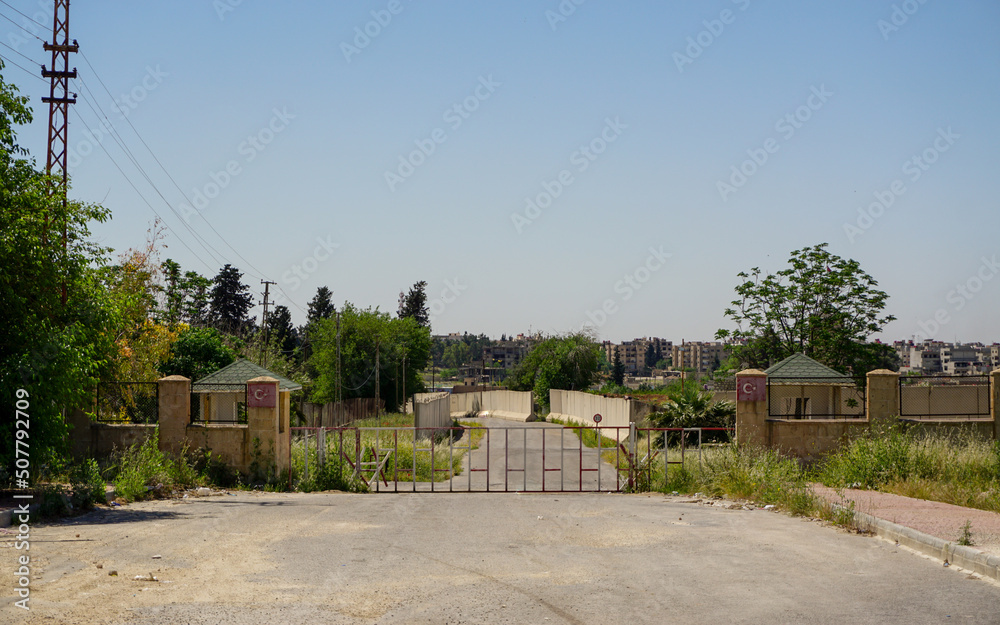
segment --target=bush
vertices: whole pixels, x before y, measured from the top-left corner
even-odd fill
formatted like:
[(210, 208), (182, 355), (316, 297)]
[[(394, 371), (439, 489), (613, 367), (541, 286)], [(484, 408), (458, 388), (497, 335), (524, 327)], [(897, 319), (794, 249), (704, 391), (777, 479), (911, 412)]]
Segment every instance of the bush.
[(87, 459), (75, 467), (71, 475), (72, 487), (72, 500), (75, 507), (82, 509), (89, 509), (96, 503), (106, 503), (106, 483), (101, 473), (97, 462), (93, 459)]
[(196, 486), (199, 482), (198, 472), (182, 457), (174, 461), (162, 453), (158, 447), (158, 429), (154, 434), (141, 443), (138, 443), (123, 450), (114, 457), (113, 464), (110, 469), (114, 474), (113, 482), (118, 496), (130, 501), (136, 501), (147, 497), (166, 494), (179, 486)]

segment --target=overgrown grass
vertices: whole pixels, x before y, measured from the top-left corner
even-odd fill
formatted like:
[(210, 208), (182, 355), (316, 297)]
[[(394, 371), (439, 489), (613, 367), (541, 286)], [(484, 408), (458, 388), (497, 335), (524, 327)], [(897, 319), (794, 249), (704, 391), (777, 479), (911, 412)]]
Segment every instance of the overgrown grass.
[(177, 487), (189, 487), (198, 485), (202, 480), (198, 473), (185, 457), (172, 459), (158, 449), (158, 430), (143, 442), (124, 449), (114, 454), (108, 471), (114, 484), (117, 495), (129, 501), (134, 501), (160, 495), (167, 494)]
[[(310, 442), (308, 458), (309, 474), (306, 478), (305, 440), (298, 440), (293, 443), (292, 458), (293, 479), (298, 478), (297, 487), (301, 490), (323, 490), (332, 489), (363, 492), (368, 489), (367, 482), (373, 478), (378, 463), (382, 464), (379, 480), (410, 482), (445, 481), (461, 473), (461, 462), (469, 447), (477, 449), (486, 429), (476, 423), (454, 421), (453, 426), (430, 433), (421, 432), (415, 443), (412, 430), (400, 429), (380, 431), (360, 431), (359, 438), (350, 430), (345, 430), (343, 439), (338, 431), (326, 432), (326, 460), (321, 469), (318, 450), (314, 436)], [(352, 427), (412, 428), (412, 416), (395, 414), (356, 422)], [(359, 472), (354, 471), (360, 458), (361, 463)], [(453, 439), (456, 446), (449, 446), (449, 439)]]
[(1000, 512), (1000, 442), (982, 440), (969, 430), (947, 435), (903, 429), (897, 426), (888, 429), (873, 431), (853, 441), (839, 451), (827, 457), (817, 469), (816, 478), (827, 486), (869, 489), (985, 510)]

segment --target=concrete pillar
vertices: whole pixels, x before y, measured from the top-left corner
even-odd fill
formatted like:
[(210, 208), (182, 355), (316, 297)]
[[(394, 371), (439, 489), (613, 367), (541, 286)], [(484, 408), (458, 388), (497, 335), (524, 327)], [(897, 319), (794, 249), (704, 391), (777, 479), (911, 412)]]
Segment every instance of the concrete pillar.
[(181, 454), (186, 440), (186, 429), (190, 421), (191, 381), (188, 378), (181, 376), (169, 376), (158, 380), (158, 394), (159, 448), (163, 452), (173, 454)]
[(990, 375), (990, 406), (993, 423), (994, 440), (1000, 440), (1000, 369), (994, 369)]
[(885, 426), (892, 426), (899, 415), (899, 373), (885, 369), (873, 370), (867, 374), (866, 403), (866, 413), (868, 421), (872, 425), (881, 424)]
[(266, 466), (273, 466), (279, 476), (282, 469), (288, 467), (289, 423), (289, 394), (286, 392), (279, 395), (278, 381), (268, 376), (262, 376), (248, 381), (247, 396), (248, 437), (245, 462), (248, 467), (255, 459), (253, 455), (258, 440), (260, 457), (256, 461)]
[(735, 434), (738, 444), (750, 444), (769, 445), (770, 439), (767, 421), (768, 415), (767, 388), (767, 375), (762, 371), (754, 369), (742, 370), (736, 374), (737, 395), (735, 424), (736, 430)]

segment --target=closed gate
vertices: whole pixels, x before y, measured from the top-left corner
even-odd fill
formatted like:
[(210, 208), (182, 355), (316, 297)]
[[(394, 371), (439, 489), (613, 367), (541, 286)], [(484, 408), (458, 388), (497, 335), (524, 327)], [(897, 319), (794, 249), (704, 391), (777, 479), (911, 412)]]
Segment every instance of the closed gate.
[(647, 429), (634, 427), (577, 427), (538, 423), (528, 423), (507, 427), (409, 428), (392, 427), (292, 428), (291, 463), (305, 478), (328, 463), (336, 463), (339, 470), (365, 482), (371, 492), (618, 492), (654, 489), (654, 464), (683, 464), (685, 453), (701, 453), (702, 428)]

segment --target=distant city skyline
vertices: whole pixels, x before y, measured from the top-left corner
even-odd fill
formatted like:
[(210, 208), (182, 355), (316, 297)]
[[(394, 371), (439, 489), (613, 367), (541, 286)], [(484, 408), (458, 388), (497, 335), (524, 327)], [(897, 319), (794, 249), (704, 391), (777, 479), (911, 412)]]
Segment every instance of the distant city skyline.
[[(119, 251), (140, 247), (157, 213), (168, 227), (162, 256), (211, 278), (228, 262), (239, 268), (259, 301), (260, 279), (270, 280), (275, 301), (287, 304), (299, 325), (318, 286), (332, 289), (335, 301), (395, 313), (397, 292), (425, 279), (435, 334), (470, 327), (494, 337), (517, 328), (562, 334), (592, 323), (601, 339), (627, 341), (657, 327), (682, 328), (685, 336), (709, 341), (721, 327), (741, 271), (783, 269), (791, 251), (829, 241), (830, 253), (857, 260), (890, 296), (885, 313), (897, 316), (877, 337), (884, 342), (921, 335), (954, 342), (1000, 336), (1000, 206), (1000, 116), (1000, 3), (982, 0), (942, 3), (857, 0), (823, 3), (712, 0), (698, 3), (513, 1), (488, 3), (369, 0), (353, 3), (154, 0), (111, 7), (72, 3), (70, 36), (80, 43), (69, 130), (71, 198), (107, 205), (114, 219), (93, 227), (96, 240)], [(0, 9), (2, 76), (30, 98), (35, 120), (17, 136), (40, 164), (45, 162), (47, 86), (37, 66), (50, 63), (41, 41), (50, 36), (52, 2), (12, 0)]]

